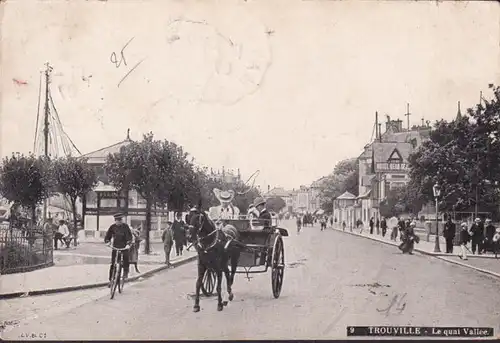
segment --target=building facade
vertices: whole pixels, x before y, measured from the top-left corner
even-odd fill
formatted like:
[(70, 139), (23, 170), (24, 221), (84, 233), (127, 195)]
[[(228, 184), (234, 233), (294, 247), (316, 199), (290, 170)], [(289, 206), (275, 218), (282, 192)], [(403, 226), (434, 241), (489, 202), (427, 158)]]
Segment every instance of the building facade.
[(420, 146), (429, 136), (430, 128), (426, 126), (415, 126), (410, 130), (403, 130), (401, 120), (391, 120), (388, 116), (384, 134), (379, 133), (373, 142), (365, 146), (362, 153), (358, 158), (359, 182), (359, 194), (352, 205), (351, 204), (353, 215), (350, 219), (355, 223), (360, 220), (366, 225), (372, 217), (376, 220), (381, 218), (379, 208), (380, 202), (384, 200), (390, 191), (405, 186), (409, 181), (409, 168), (408, 159), (410, 155), (417, 150)]
[[(109, 179), (104, 170), (104, 165), (109, 154), (113, 154), (119, 152), (121, 148), (128, 145), (132, 141), (128, 135), (125, 140), (82, 156), (95, 171), (98, 179), (98, 184), (96, 188), (85, 195), (82, 204), (82, 219), (86, 237), (95, 237), (100, 238), (104, 237), (106, 231), (114, 221), (113, 215), (119, 212), (127, 214), (126, 220), (128, 224), (134, 227), (145, 227), (146, 202), (135, 190), (127, 190), (119, 191), (110, 184)], [(167, 209), (157, 208), (152, 209), (151, 229), (153, 233), (153, 237), (160, 236), (160, 230), (165, 228), (168, 220), (173, 220), (172, 215)]]

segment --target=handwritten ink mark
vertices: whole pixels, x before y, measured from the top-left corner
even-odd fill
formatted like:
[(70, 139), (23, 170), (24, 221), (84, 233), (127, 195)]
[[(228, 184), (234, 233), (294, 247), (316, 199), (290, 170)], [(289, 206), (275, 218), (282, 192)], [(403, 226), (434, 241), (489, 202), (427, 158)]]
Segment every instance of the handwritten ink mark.
[(29, 84), (25, 81), (14, 78), (12, 79), (15, 84), (20, 86), (23, 85), (27, 85)]
[(396, 310), (398, 310), (399, 314), (402, 314), (406, 306), (406, 302), (403, 302), (404, 298), (406, 297), (407, 293), (405, 293), (400, 297), (396, 294), (392, 299), (389, 305), (386, 309), (380, 309), (376, 308), (379, 313), (385, 312), (385, 316), (387, 317), (388, 316), (391, 309), (395, 304), (396, 306)]
[(140, 61), (132, 68), (131, 69), (131, 70), (125, 74), (125, 75), (120, 81), (117, 86), (119, 88), (122, 82), (137, 68), (145, 59), (144, 59)]
[(118, 68), (120, 67), (122, 62), (126, 67), (127, 65), (124, 53), (125, 48), (128, 46), (135, 37), (132, 37), (124, 46), (120, 52), (121, 58), (118, 62), (117, 56), (115, 52), (112, 53), (110, 57), (110, 61), (114, 64), (115, 64), (115, 67)]

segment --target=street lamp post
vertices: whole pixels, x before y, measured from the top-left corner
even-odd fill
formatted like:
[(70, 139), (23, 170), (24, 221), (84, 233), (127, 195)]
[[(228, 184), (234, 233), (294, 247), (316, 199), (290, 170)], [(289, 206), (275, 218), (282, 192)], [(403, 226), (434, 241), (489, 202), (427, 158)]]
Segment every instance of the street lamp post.
[(437, 253), (441, 252), (440, 248), (439, 239), (439, 235), (438, 216), (438, 199), (440, 195), (441, 191), (440, 187), (438, 183), (436, 183), (433, 187), (433, 194), (435, 198), (436, 216), (436, 236), (435, 243), (434, 252)]

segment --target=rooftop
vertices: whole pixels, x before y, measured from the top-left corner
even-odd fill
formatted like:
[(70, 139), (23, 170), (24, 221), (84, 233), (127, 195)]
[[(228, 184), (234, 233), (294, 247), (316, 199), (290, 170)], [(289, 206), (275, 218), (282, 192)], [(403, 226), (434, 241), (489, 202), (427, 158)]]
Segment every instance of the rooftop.
[(122, 141), (95, 151), (82, 155), (82, 158), (88, 159), (88, 164), (105, 164), (107, 157), (111, 154), (118, 153), (122, 147), (126, 146), (132, 142), (128, 134), (126, 139)]
[(336, 198), (336, 200), (355, 200), (356, 198), (356, 196), (351, 193), (347, 191), (343, 193), (343, 194)]

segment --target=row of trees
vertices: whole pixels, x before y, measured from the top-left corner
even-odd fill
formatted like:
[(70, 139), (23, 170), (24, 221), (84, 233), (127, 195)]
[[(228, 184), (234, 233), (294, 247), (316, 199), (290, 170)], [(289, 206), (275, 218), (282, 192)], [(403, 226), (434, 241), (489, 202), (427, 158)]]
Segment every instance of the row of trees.
[(358, 163), (356, 158), (343, 160), (337, 163), (332, 173), (320, 180), (320, 186), (321, 190), (319, 195), (320, 199), (320, 205), (323, 210), (329, 214), (332, 210), (332, 206), (333, 200), (342, 194), (347, 191), (355, 195), (358, 193), (359, 175)]
[[(104, 168), (111, 184), (120, 191), (135, 190), (146, 202), (146, 252), (149, 253), (149, 232), (151, 228), (151, 214), (154, 206), (175, 211), (183, 211), (194, 205), (200, 204), (205, 208), (219, 204), (213, 193), (213, 187), (225, 190), (233, 189), (236, 193), (235, 204), (244, 213), (250, 204), (259, 194), (258, 190), (240, 181), (228, 183), (224, 181), (211, 178), (206, 169), (195, 166), (191, 157), (177, 144), (164, 140), (155, 140), (152, 133), (144, 136), (142, 141), (133, 141), (118, 152), (108, 156)], [(53, 159), (31, 155), (14, 154), (10, 157), (4, 159), (0, 168), (0, 195), (31, 210), (33, 225), (36, 221), (36, 207), (46, 199), (58, 193), (67, 196), (71, 203), (75, 228), (77, 217), (76, 201), (94, 188), (97, 183), (96, 173), (86, 160), (73, 157)]]
[(467, 114), (449, 122), (444, 120), (438, 121), (431, 132), (429, 140), (424, 142), (418, 151), (409, 157), (411, 180), (405, 192), (408, 196), (408, 202), (423, 203), (433, 200), (432, 186), (437, 182), (441, 186), (442, 194), (439, 205), (441, 211), (473, 211), (477, 209), (498, 214), (500, 173), (500, 88), (490, 84), (494, 97), (490, 100), (483, 99), (482, 103), (475, 107), (467, 110)]
[(38, 158), (32, 154), (26, 155), (17, 153), (3, 159), (0, 169), (0, 195), (10, 201), (27, 209), (31, 212), (32, 227), (37, 222), (36, 209), (44, 200), (56, 194), (61, 194), (67, 197), (70, 201), (72, 209), (74, 227), (76, 228), (77, 210), (76, 206), (78, 198), (82, 197), (96, 185), (97, 177), (93, 169), (82, 160), (71, 157), (53, 159), (43, 156)]

